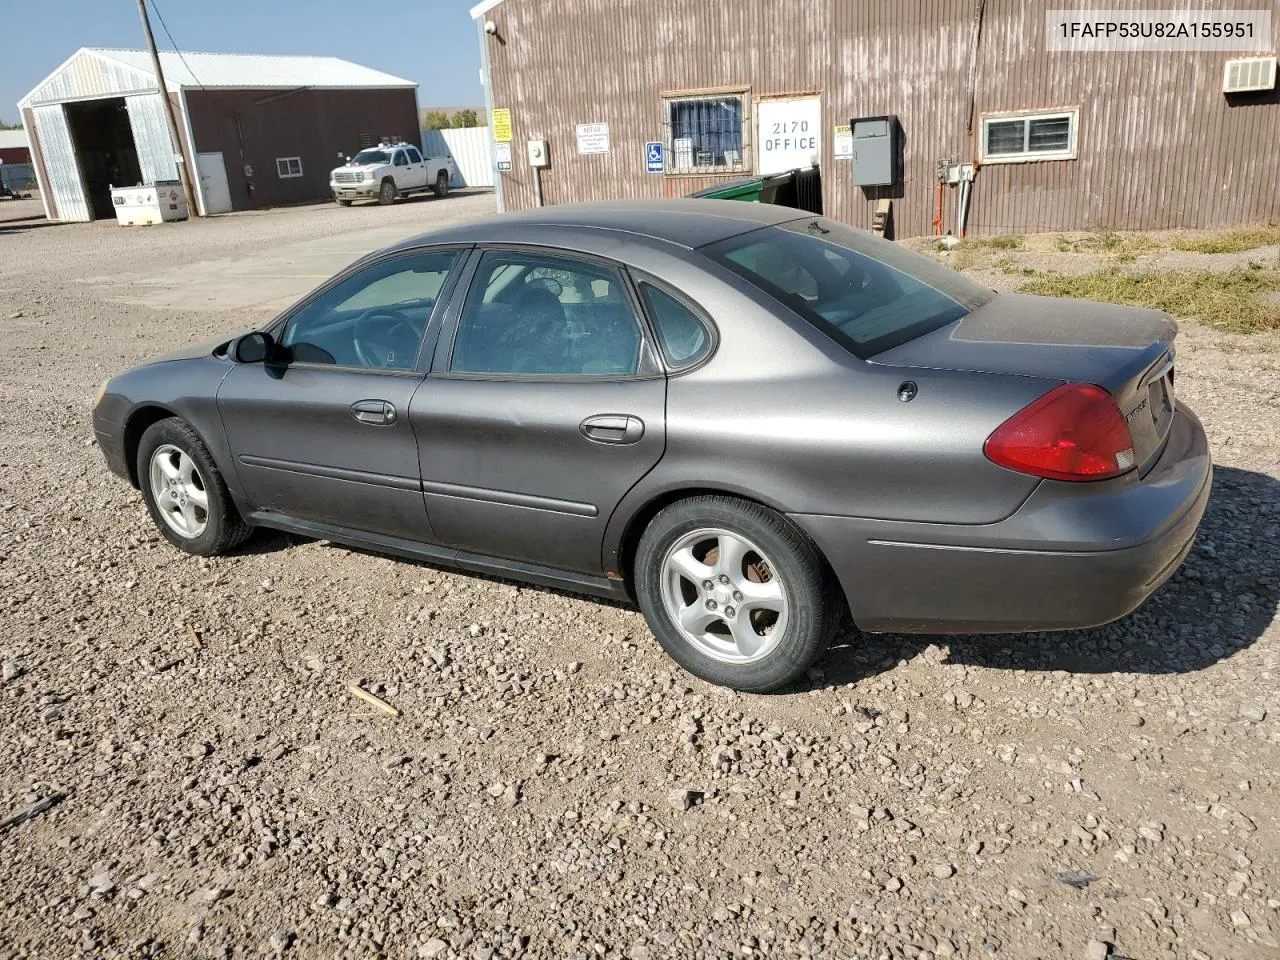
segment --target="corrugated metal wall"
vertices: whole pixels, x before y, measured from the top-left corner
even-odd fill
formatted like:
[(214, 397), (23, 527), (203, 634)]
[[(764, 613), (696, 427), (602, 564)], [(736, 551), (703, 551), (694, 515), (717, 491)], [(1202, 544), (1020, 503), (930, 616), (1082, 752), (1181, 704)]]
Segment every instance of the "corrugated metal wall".
[[(186, 106), (196, 152), (222, 152), (234, 210), (238, 210), (330, 199), (329, 172), (340, 163), (340, 155), (357, 153), (362, 136), (395, 136), (412, 142), (419, 130), (415, 90), (408, 88), (335, 90), (187, 90)], [(278, 176), (277, 158), (299, 157), (304, 175), (285, 179)]]
[(154, 77), (105, 57), (83, 50), (73, 56), (66, 64), (23, 98), (22, 105), (32, 106), (61, 101), (120, 95), (158, 90)]
[(474, 127), (423, 131), (422, 148), (426, 156), (452, 156), (458, 172), (451, 186), (490, 187), (494, 185), (494, 168), (490, 153), (490, 131), (488, 127)]
[[(1062, 54), (1045, 51), (1044, 16), (1055, 0), (987, 0), (976, 61), (973, 136), (966, 130), (976, 0), (896, 0), (892, 3), (835, 0), (507, 0), (485, 15), (498, 26), (498, 37), (487, 39), (495, 106), (512, 109), (515, 167), (502, 181), (508, 209), (532, 206), (532, 184), (523, 157), (524, 140), (548, 138), (552, 165), (543, 175), (544, 199), (550, 203), (614, 197), (679, 196), (708, 185), (716, 178), (647, 175), (642, 161), (645, 141), (664, 139), (662, 92), (709, 87), (748, 88), (752, 103), (765, 96), (814, 90), (823, 97), (823, 182), (827, 213), (857, 225), (869, 227), (876, 198), (893, 196), (898, 237), (931, 233), (938, 159), (973, 160), (983, 112), (1078, 107), (1079, 159), (982, 166), (977, 176), (968, 223), (971, 232), (1117, 228), (1210, 227), (1280, 218), (1280, 97), (1228, 102), (1221, 91), (1222, 63), (1234, 55), (1219, 52)], [(904, 178), (900, 187), (863, 189), (852, 185), (850, 161), (832, 158), (832, 127), (856, 116), (898, 114), (905, 134)], [(576, 151), (575, 124), (608, 122), (612, 147), (609, 154), (580, 156)], [(1273, 9), (1273, 37), (1260, 39), (1258, 53), (1274, 53), (1280, 44), (1280, 0), (1239, 0), (1237, 6)], [(1087, 0), (1070, 5), (1082, 9), (1143, 8), (1139, 0)], [(1166, 7), (1214, 8), (1214, 0), (1167, 0)], [(945, 189), (946, 225), (952, 226), (953, 196)], [(754, 135), (754, 113), (745, 124)]]
[(180, 177), (174, 157), (175, 149), (168, 128), (163, 101), (159, 93), (126, 97), (126, 104), (139, 163), (144, 183), (150, 184), (160, 180), (176, 180)]
[(39, 142), (49, 180), (47, 186), (57, 220), (65, 221), (88, 221), (92, 219), (64, 110), (59, 103), (32, 108), (36, 137)]

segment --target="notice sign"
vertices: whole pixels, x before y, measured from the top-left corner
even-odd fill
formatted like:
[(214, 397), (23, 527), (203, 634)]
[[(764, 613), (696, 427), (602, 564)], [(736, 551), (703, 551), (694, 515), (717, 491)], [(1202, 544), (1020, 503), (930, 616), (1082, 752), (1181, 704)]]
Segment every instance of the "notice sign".
[(579, 154), (599, 154), (608, 153), (610, 148), (608, 123), (588, 123), (586, 124), (578, 124), (576, 128), (577, 138), (577, 149)]
[(850, 124), (833, 126), (833, 154), (835, 159), (853, 159), (853, 139)]
[(821, 102), (817, 97), (790, 99), (763, 99), (757, 102), (759, 175), (768, 175), (816, 165), (821, 157)]
[(646, 174), (662, 174), (665, 170), (665, 145), (661, 142), (647, 142), (645, 150)]
[(492, 112), (492, 128), (494, 141), (498, 143), (509, 143), (513, 140), (512, 129), (511, 113), (509, 108), (495, 108)]
[(512, 170), (512, 147), (510, 142), (499, 142), (494, 144), (494, 156), (497, 170), (503, 172)]

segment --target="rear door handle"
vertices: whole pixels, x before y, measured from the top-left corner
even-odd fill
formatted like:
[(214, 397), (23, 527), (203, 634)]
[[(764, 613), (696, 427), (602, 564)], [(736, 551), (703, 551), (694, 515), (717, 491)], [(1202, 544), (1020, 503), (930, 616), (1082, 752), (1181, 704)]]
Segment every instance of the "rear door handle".
[(581, 422), (580, 431), (587, 439), (597, 442), (609, 444), (631, 444), (640, 440), (644, 434), (644, 422), (639, 418), (631, 415), (603, 414), (590, 417)]
[(397, 416), (395, 406), (384, 400), (371, 399), (358, 401), (351, 405), (350, 412), (353, 418), (360, 423), (371, 425), (389, 425), (395, 422)]

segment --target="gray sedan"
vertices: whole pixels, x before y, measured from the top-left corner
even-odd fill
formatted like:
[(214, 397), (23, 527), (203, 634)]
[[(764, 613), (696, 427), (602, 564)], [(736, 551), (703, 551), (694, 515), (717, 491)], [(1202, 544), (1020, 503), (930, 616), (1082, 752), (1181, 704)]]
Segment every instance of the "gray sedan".
[(822, 654), (846, 609), (862, 632), (1020, 632), (1099, 625), (1130, 613), (1173, 573), (1189, 549), (1209, 495), (1212, 468), (1203, 427), (1175, 398), (1174, 322), (1154, 311), (995, 293), (938, 264), (839, 223), (784, 208), (701, 199), (557, 207), (432, 232), (362, 259), (259, 330), (186, 349), (124, 372), (102, 385), (93, 417), (108, 466), (140, 489), (158, 530), (179, 549), (206, 556), (232, 551), (258, 525), (467, 570), (638, 603), (661, 646), (694, 675), (742, 690), (769, 690), (794, 680)]

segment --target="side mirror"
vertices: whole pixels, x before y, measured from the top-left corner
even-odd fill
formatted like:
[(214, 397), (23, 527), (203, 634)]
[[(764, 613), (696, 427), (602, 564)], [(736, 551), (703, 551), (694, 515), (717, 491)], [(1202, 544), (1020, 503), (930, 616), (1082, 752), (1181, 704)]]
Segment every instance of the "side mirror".
[(260, 363), (269, 361), (274, 356), (276, 343), (270, 334), (263, 332), (252, 332), (237, 339), (232, 347), (232, 357), (236, 363)]

